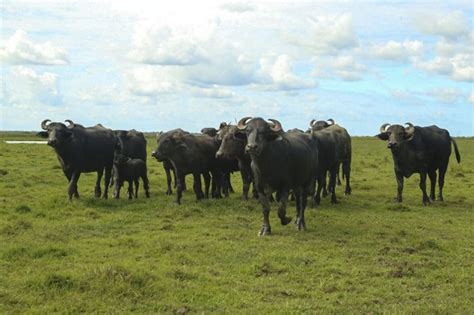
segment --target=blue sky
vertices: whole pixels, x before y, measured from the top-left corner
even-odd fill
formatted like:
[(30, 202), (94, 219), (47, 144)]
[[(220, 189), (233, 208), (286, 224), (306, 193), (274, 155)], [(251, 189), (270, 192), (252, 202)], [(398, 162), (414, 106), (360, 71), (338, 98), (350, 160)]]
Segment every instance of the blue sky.
[(0, 49), (1, 72), (0, 109), (0, 130), (39, 130), (40, 121), (47, 118), (57, 121), (68, 119), (87, 125), (101, 123), (113, 129), (136, 129), (146, 131), (167, 130), (178, 127), (194, 132), (208, 126), (218, 126), (221, 121), (234, 121), (244, 116), (257, 116), (280, 119), (284, 128), (306, 128), (310, 120), (333, 118), (353, 135), (374, 135), (382, 123), (413, 123), (417, 125), (436, 125), (449, 129), (452, 135), (474, 136), (474, 64), (473, 1), (330, 1), (261, 1), (257, 2), (245, 1), (136, 1), (2, 1)]

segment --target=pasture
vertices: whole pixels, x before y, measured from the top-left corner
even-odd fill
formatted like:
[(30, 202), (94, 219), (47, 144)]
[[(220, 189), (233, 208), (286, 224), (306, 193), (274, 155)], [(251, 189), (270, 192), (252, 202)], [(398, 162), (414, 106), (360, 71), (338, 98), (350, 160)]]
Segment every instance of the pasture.
[[(280, 226), (274, 205), (271, 212), (272, 236), (257, 237), (262, 221), (261, 208), (256, 200), (241, 201), (241, 177), (234, 173), (232, 182), (236, 192), (226, 199), (197, 201), (192, 191), (185, 191), (181, 207), (174, 202), (175, 196), (165, 196), (165, 178), (162, 164), (148, 157), (151, 199), (146, 199), (141, 189), (137, 200), (128, 201), (124, 190), (120, 200), (93, 198), (96, 173), (82, 175), (78, 185), (81, 199), (67, 201), (67, 183), (52, 148), (38, 144), (6, 144), (4, 140), (41, 140), (30, 133), (0, 133), (0, 313), (103, 312), (114, 313), (134, 312), (145, 313), (408, 313), (474, 313), (472, 298), (473, 284), (474, 239), (473, 235), (474, 139), (457, 138), (462, 164), (457, 164), (452, 153), (445, 186), (445, 202), (422, 206), (417, 174), (406, 180), (403, 204), (395, 204), (396, 186), (391, 155), (384, 142), (373, 138), (353, 138), (352, 196), (344, 196), (342, 186), (336, 187), (340, 204), (332, 205), (326, 197), (317, 209), (306, 209), (307, 232), (298, 232), (293, 224)], [(148, 136), (148, 156), (155, 147), (154, 137)], [(289, 202), (288, 214), (294, 217), (294, 202)], [(188, 175), (188, 189), (193, 186)]]

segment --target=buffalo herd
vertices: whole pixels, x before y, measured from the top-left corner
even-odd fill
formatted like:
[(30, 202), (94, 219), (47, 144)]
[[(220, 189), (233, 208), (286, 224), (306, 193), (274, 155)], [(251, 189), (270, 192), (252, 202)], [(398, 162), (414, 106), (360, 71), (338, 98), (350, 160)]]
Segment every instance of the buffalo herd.
[[(351, 138), (347, 130), (331, 119), (318, 121), (312, 120), (307, 131), (292, 129), (285, 131), (278, 120), (255, 117), (244, 117), (235, 125), (223, 122), (218, 128), (203, 128), (200, 133), (191, 133), (181, 129), (175, 129), (157, 134), (157, 145), (151, 156), (162, 163), (167, 177), (167, 195), (173, 194), (171, 173), (173, 173), (177, 204), (181, 204), (182, 194), (186, 189), (185, 176), (189, 174), (193, 176), (193, 190), (197, 200), (205, 198), (221, 198), (233, 191), (229, 174), (240, 171), (243, 185), (242, 199), (247, 200), (250, 192), (261, 203), (263, 210), (263, 223), (259, 235), (271, 234), (269, 215), (271, 202), (278, 202), (278, 216), (282, 225), (286, 225), (294, 220), (286, 215), (287, 200), (294, 199), (296, 207), (296, 217), (294, 221), (299, 231), (305, 229), (305, 209), (309, 198), (313, 207), (320, 203), (321, 197), (330, 194), (331, 203), (337, 203), (336, 184), (341, 184), (340, 175), (345, 182), (344, 194), (351, 194), (351, 167), (352, 153)], [(68, 120), (64, 123), (45, 120), (40, 124), (43, 130), (37, 135), (47, 139), (47, 144), (54, 149), (68, 183), (68, 198), (79, 197), (77, 185), (81, 173), (97, 172), (95, 196), (108, 198), (108, 188), (114, 185), (113, 196), (118, 199), (123, 182), (128, 182), (128, 199), (138, 196), (139, 180), (142, 179), (145, 196), (149, 198), (149, 183), (147, 175), (147, 142), (143, 133), (135, 130), (111, 130), (99, 124), (92, 127), (85, 127)], [(402, 202), (403, 181), (414, 173), (419, 173), (423, 206), (435, 199), (435, 185), (438, 176), (438, 200), (443, 201), (444, 180), (453, 143), (457, 163), (461, 160), (456, 142), (447, 131), (436, 126), (420, 127), (408, 123), (404, 126), (386, 124), (381, 125), (377, 138), (388, 141), (387, 147), (391, 150), (398, 189), (396, 201)], [(426, 176), (430, 179), (430, 194), (426, 190)], [(103, 194), (100, 183), (105, 171), (105, 181)], [(204, 191), (200, 179), (204, 178)]]

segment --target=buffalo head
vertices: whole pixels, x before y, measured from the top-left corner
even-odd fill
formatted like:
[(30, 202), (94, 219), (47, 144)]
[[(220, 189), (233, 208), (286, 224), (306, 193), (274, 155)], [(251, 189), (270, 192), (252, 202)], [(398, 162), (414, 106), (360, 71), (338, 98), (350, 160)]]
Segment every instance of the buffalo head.
[(71, 139), (73, 135), (71, 129), (74, 128), (74, 123), (70, 120), (65, 120), (70, 124), (67, 127), (65, 124), (57, 122), (52, 122), (48, 118), (41, 123), (41, 127), (44, 131), (38, 133), (37, 135), (44, 138), (47, 138), (47, 144), (52, 147), (55, 148), (61, 147)]
[(247, 136), (247, 144), (244, 151), (256, 156), (260, 155), (263, 149), (272, 141), (279, 139), (281, 139), (282, 127), (280, 122), (271, 118), (267, 121), (261, 118), (244, 117), (238, 122), (237, 127), (240, 132), (244, 132)]
[(410, 123), (405, 123), (406, 127), (399, 125), (391, 125), (385, 122), (380, 128), (380, 133), (375, 136), (383, 140), (388, 141), (387, 147), (391, 149), (396, 149), (402, 144), (407, 141), (413, 139), (415, 132), (415, 127)]
[(326, 128), (331, 126), (335, 124), (335, 122), (333, 119), (329, 119), (325, 121), (323, 120), (318, 121), (314, 119), (310, 121), (310, 129), (313, 131), (318, 131)]
[(175, 129), (165, 133), (157, 134), (157, 148), (152, 152), (152, 156), (156, 158), (160, 162), (172, 156), (182, 150), (186, 149), (186, 145), (183, 140), (183, 138), (187, 133), (180, 129)]
[(241, 132), (235, 125), (226, 124), (225, 126), (221, 126), (217, 134), (217, 137), (220, 142), (220, 146), (216, 154), (216, 158), (226, 157), (234, 157), (239, 155), (244, 152), (246, 143), (246, 134)]

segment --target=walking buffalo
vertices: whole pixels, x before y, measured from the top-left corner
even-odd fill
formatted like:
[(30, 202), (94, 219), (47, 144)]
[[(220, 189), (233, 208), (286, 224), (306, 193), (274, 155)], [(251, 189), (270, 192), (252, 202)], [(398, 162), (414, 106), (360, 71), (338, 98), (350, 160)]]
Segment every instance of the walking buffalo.
[[(402, 203), (402, 194), (404, 181), (404, 177), (408, 178), (414, 173), (420, 173), (420, 182), (419, 186), (422, 191), (422, 204), (426, 205), (435, 199), (436, 171), (439, 173), (439, 189), (438, 200), (443, 202), (443, 192), (444, 180), (448, 165), (451, 152), (451, 143), (453, 144), (457, 162), (460, 163), (460, 156), (456, 142), (450, 135), (446, 129), (442, 129), (434, 125), (426, 127), (419, 127), (407, 122), (405, 126), (384, 124), (380, 127), (380, 132), (376, 137), (388, 142), (387, 147), (391, 150), (394, 163), (394, 169), (398, 187), (396, 200)], [(429, 198), (426, 191), (426, 178), (428, 174), (431, 184)]]
[(55, 151), (64, 173), (69, 182), (68, 194), (70, 201), (74, 195), (77, 199), (79, 195), (77, 188), (77, 183), (81, 173), (93, 172), (97, 172), (97, 179), (95, 189), (95, 196), (100, 198), (101, 192), (100, 182), (105, 169), (105, 184), (103, 198), (107, 198), (113, 163), (114, 151), (116, 143), (116, 138), (113, 131), (104, 127), (99, 124), (93, 127), (84, 127), (67, 119), (69, 126), (59, 122), (52, 122), (48, 119), (41, 122), (41, 128), (46, 131), (38, 132), (38, 136), (48, 139), (47, 144), (52, 147)]
[(318, 150), (311, 135), (303, 133), (287, 133), (283, 131), (281, 123), (273, 119), (266, 121), (261, 118), (244, 117), (238, 123), (237, 128), (247, 136), (246, 150), (251, 158), (251, 167), (258, 193), (260, 202), (263, 208), (263, 225), (258, 235), (266, 235), (271, 234), (271, 228), (269, 220), (270, 198), (272, 192), (276, 191), (280, 203), (278, 214), (281, 224), (285, 225), (291, 222), (291, 218), (286, 216), (286, 209), (289, 191), (293, 189), (296, 199), (297, 216), (296, 221), (299, 230), (305, 229), (305, 218), (304, 213), (306, 205), (308, 192), (314, 180), (318, 163)]

